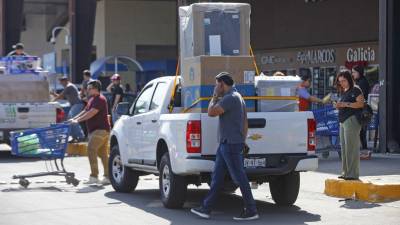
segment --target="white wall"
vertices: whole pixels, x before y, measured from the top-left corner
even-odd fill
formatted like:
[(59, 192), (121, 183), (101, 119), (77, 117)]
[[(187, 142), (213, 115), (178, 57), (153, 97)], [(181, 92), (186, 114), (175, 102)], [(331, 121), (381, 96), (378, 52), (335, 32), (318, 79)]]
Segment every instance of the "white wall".
[(172, 1), (137, 1), (105, 0), (106, 9), (105, 7), (106, 49), (106, 54), (121, 54), (130, 56), (135, 58), (135, 45), (176, 45), (176, 3)]
[[(176, 45), (176, 3), (173, 1), (138, 1), (116, 0), (102, 0), (97, 2), (94, 42), (97, 50), (97, 58), (114, 55), (125, 55), (136, 59), (136, 45)], [(129, 82), (134, 90), (136, 85), (134, 72), (121, 72), (122, 80), (124, 84)]]
[(21, 32), (21, 41), (25, 46), (25, 50), (28, 54), (42, 57), (43, 54), (47, 53), (52, 51), (52, 45), (46, 41), (46, 15), (41, 15), (27, 14), (26, 17), (26, 31)]
[(95, 25), (94, 35), (93, 44), (97, 48), (96, 50), (97, 58), (101, 58), (106, 56), (105, 45), (106, 32), (105, 23), (106, 18), (105, 17), (105, 1), (103, 0), (97, 2)]

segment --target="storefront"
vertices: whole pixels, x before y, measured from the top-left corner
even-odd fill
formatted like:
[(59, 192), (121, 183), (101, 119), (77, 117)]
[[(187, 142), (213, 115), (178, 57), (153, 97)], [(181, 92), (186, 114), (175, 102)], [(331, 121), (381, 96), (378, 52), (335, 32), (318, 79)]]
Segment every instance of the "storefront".
[(337, 92), (334, 83), (336, 75), (340, 70), (346, 69), (350, 69), (355, 65), (363, 65), (365, 68), (365, 74), (372, 88), (378, 81), (379, 76), (378, 51), (378, 42), (364, 42), (362, 43), (355, 43), (339, 45), (330, 45), (305, 48), (287, 49), (281, 49), (266, 51), (259, 51), (256, 55), (258, 65), (261, 71), (266, 75), (272, 75), (275, 71), (280, 71), (287, 75), (302, 75), (309, 74), (312, 78), (312, 85), (311, 90), (313, 95), (322, 97), (331, 92)]

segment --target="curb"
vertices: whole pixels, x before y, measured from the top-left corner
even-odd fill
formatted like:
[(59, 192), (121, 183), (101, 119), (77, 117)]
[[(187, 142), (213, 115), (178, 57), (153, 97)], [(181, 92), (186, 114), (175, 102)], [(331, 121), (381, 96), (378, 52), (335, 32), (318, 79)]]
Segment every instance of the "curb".
[(369, 202), (375, 203), (382, 202), (387, 202), (400, 200), (400, 184), (374, 184), (369, 182), (357, 181), (351, 181), (332, 179), (327, 179), (325, 182), (325, 189), (324, 193), (329, 196), (334, 197), (345, 198), (349, 198)]
[(87, 156), (87, 143), (69, 143), (67, 149), (67, 154), (70, 156)]

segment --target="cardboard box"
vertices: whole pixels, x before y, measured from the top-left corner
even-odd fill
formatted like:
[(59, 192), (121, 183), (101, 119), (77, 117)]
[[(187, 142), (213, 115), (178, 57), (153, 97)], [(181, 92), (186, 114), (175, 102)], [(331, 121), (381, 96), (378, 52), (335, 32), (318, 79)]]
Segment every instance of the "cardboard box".
[(205, 55), (224, 55), (228, 56), (249, 55), (250, 39), (250, 18), (251, 8), (249, 4), (241, 3), (196, 3), (189, 6), (179, 7), (180, 27), (180, 52), (181, 58)]
[(0, 102), (6, 103), (27, 102), (47, 102), (50, 100), (49, 89), (49, 85), (47, 81), (7, 81), (3, 83), (0, 89)]
[[(222, 72), (226, 72), (230, 73), (235, 82), (235, 87), (242, 96), (254, 96), (256, 95), (254, 83), (255, 75), (255, 70), (252, 57), (246, 56), (197, 56), (199, 57), (185, 58), (182, 67), (182, 100), (184, 108), (190, 107), (194, 102), (200, 98), (212, 96), (215, 84), (215, 76)], [(206, 112), (208, 107), (209, 101), (201, 101), (193, 107), (193, 109), (189, 112)], [(246, 100), (246, 106), (249, 112), (255, 110), (255, 100)]]
[(247, 84), (254, 83), (255, 75), (255, 68), (253, 62), (253, 58), (249, 56), (198, 56), (184, 59), (181, 67), (182, 81), (182, 86), (186, 87), (190, 86), (205, 85), (215, 85), (215, 76), (222, 72), (226, 72), (230, 73), (236, 84)]

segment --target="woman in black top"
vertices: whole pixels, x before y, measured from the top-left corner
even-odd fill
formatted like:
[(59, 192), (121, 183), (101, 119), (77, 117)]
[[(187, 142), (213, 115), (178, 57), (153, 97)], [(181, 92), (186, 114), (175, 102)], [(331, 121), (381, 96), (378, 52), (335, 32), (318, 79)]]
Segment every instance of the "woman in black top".
[[(352, 75), (356, 85), (361, 89), (365, 100), (367, 100), (370, 92), (370, 86), (368, 81), (364, 75), (364, 67), (360, 66), (361, 65), (357, 65), (353, 67), (352, 71)], [(360, 134), (361, 145), (363, 150), (367, 149), (367, 142), (366, 133), (367, 127), (362, 127)]]
[(359, 157), (360, 147), (360, 142), (359, 135), (361, 128), (360, 123), (357, 118), (357, 114), (360, 113), (364, 105), (364, 97), (361, 90), (357, 87), (354, 86), (354, 82), (351, 73), (348, 71), (343, 71), (338, 74), (336, 81), (337, 87), (340, 94), (340, 101), (336, 105), (336, 107), (339, 111), (340, 133), (340, 139), (342, 155), (342, 175), (338, 178), (349, 180), (357, 180), (359, 177), (359, 165), (360, 161)]

